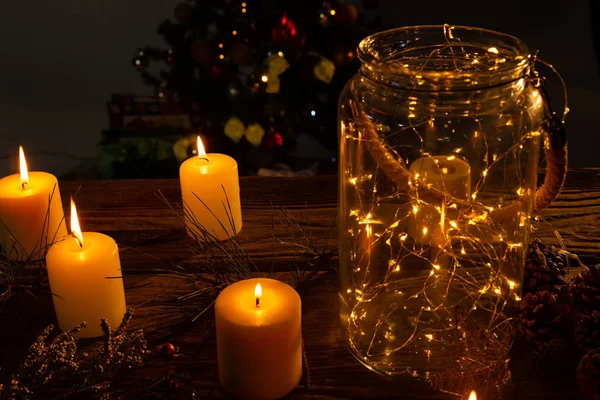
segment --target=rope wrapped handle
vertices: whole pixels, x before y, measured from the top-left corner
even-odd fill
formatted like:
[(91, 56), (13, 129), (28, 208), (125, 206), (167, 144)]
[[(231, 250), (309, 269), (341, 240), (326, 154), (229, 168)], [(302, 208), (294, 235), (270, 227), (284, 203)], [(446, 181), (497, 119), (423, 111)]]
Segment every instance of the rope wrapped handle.
[[(546, 91), (540, 86), (540, 93), (542, 97), (547, 116), (545, 129), (544, 148), (547, 165), (544, 181), (541, 187), (536, 190), (534, 201), (534, 212), (538, 213), (549, 205), (558, 195), (564, 183), (567, 174), (568, 156), (568, 148), (566, 131), (564, 127), (564, 115), (561, 121), (552, 110)], [(568, 106), (565, 110), (568, 111)]]

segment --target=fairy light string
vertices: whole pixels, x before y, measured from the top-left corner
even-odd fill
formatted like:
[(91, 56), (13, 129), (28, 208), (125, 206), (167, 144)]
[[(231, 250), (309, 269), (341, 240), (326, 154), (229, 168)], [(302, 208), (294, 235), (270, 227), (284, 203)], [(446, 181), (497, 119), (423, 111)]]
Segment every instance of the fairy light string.
[[(514, 193), (503, 193), (492, 206), (491, 194), (485, 191), (486, 180), (493, 174), (506, 168), (509, 158), (520, 161), (523, 152), (544, 134), (552, 140), (558, 135), (569, 109), (565, 90), (565, 108), (562, 118), (556, 118), (546, 105), (547, 118), (553, 119), (553, 126), (548, 131), (534, 130), (518, 138), (504, 151), (493, 150), (478, 119), (474, 118), (477, 128), (471, 133), (471, 140), (480, 142), (483, 150), (482, 161), (468, 200), (449, 196), (443, 180), (438, 188), (407, 167), (408, 160), (402, 158), (393, 147), (382, 140), (376, 125), (363, 109), (360, 101), (353, 99), (349, 104), (354, 121), (342, 123), (342, 132), (346, 138), (357, 142), (357, 155), (363, 147), (383, 174), (396, 185), (391, 193), (378, 193), (377, 174), (362, 174), (358, 167), (346, 171), (347, 185), (357, 203), (349, 211), (347, 233), (355, 246), (350, 250), (351, 280), (347, 293), (349, 342), (354, 352), (375, 368), (392, 374), (405, 373), (417, 376), (419, 372), (408, 367), (394, 370), (392, 358), (396, 353), (409, 351), (416, 341), (433, 345), (422, 349), (428, 360), (436, 356), (436, 348), (453, 338), (458, 345), (455, 364), (435, 377), (430, 377), (437, 389), (460, 395), (456, 381), (470, 382), (481, 381), (495, 387), (501, 386), (507, 376), (506, 356), (513, 337), (512, 312), (520, 298), (519, 276), (511, 265), (523, 255), (525, 234), (517, 232), (529, 224), (529, 214), (525, 205), (534, 199), (536, 213), (547, 205), (558, 193), (564, 179), (561, 165), (549, 171), (552, 188), (542, 187), (536, 193), (527, 177), (517, 172), (518, 185)], [(410, 294), (396, 289), (393, 294), (398, 299), (383, 312), (368, 306), (386, 294), (411, 260), (417, 260), (429, 273), (420, 288), (411, 288)], [(420, 142), (419, 155), (430, 157), (425, 151), (425, 140), (420, 129), (425, 125), (435, 126), (433, 117), (425, 121), (416, 120), (418, 99), (408, 97), (408, 124), (393, 132), (386, 132), (386, 139), (409, 130)], [(422, 299), (423, 305), (417, 310), (408, 334), (399, 343), (396, 324), (390, 316), (413, 299)], [(438, 218), (438, 222), (425, 224), (421, 231), (423, 240), (415, 240), (406, 229), (410, 219), (418, 216), (421, 211)], [(549, 163), (566, 163), (566, 142), (558, 140), (558, 145), (544, 147)], [(392, 224), (378, 215), (380, 204), (393, 200), (396, 210)], [(428, 319), (434, 312), (446, 315), (448, 323), (445, 328), (430, 328)], [(534, 69), (530, 77), (522, 78), (512, 83), (522, 88), (539, 79)], [(383, 262), (371, 256), (376, 252), (387, 254), (387, 267), (381, 272)], [(447, 159), (460, 158), (464, 148), (458, 147), (453, 149)], [(536, 84), (541, 102), (549, 103), (543, 87)], [(487, 312), (486, 324), (481, 326), (474, 314)], [(462, 294), (460, 301), (448, 301), (451, 292)], [(506, 117), (503, 124), (513, 130), (514, 121)], [(470, 63), (476, 68), (484, 64), (474, 57)], [(461, 309), (458, 303), (472, 304), (472, 309)], [(445, 29), (447, 37), (453, 40), (452, 29)], [(489, 54), (498, 55), (498, 50), (490, 47)], [(507, 60), (501, 57), (496, 66)], [(552, 151), (559, 154), (552, 159)]]

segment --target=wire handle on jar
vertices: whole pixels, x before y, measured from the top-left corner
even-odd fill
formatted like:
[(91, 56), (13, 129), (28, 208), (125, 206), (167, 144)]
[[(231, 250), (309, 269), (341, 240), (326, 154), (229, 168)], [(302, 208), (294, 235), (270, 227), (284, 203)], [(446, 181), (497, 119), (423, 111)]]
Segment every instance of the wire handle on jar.
[(547, 165), (543, 184), (536, 192), (534, 202), (534, 211), (538, 213), (549, 205), (558, 195), (564, 183), (567, 174), (568, 156), (567, 136), (564, 126), (565, 119), (569, 111), (566, 85), (562, 77), (556, 69), (550, 64), (540, 59), (536, 60), (551, 69), (559, 78), (563, 88), (565, 102), (562, 116), (559, 118), (552, 109), (545, 87), (545, 79), (538, 76), (537, 71), (533, 71), (534, 84), (538, 89), (542, 98), (546, 114), (546, 119), (544, 129), (545, 138), (544, 143), (544, 149)]

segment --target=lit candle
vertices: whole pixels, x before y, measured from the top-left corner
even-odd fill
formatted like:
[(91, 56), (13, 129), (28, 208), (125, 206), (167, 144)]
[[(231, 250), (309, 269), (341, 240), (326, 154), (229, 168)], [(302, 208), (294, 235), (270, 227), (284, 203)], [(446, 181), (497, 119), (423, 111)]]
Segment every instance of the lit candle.
[(22, 147), (19, 147), (20, 161), (20, 174), (14, 174), (0, 179), (0, 246), (4, 247), (6, 253), (9, 258), (19, 260), (36, 260), (42, 258), (48, 246), (56, 240), (60, 239), (67, 234), (57, 178), (53, 175), (43, 172), (28, 172), (26, 161)]
[[(447, 208), (446, 202), (451, 203), (453, 198), (463, 200), (469, 200), (471, 180), (469, 163), (454, 156), (421, 157), (411, 164), (410, 169), (419, 187), (429, 188), (429, 186), (441, 191), (446, 199), (433, 203), (425, 195), (422, 202), (414, 201), (407, 228), (410, 236), (419, 242), (425, 244), (432, 244), (442, 248), (446, 242), (446, 220), (454, 211)], [(417, 193), (422, 192), (418, 188)]]
[(469, 396), (468, 399), (469, 400), (477, 400), (477, 396), (475, 391), (473, 391), (475, 390), (471, 391)]
[(242, 228), (241, 206), (240, 202), (238, 169), (237, 162), (232, 158), (226, 155), (215, 153), (206, 154), (200, 138), (198, 135), (198, 154), (182, 163), (180, 170), (180, 179), (185, 215), (185, 219), (188, 235), (195, 239), (204, 240), (202, 232), (198, 228), (199, 224), (212, 236), (219, 240), (225, 240), (237, 234)]
[(287, 284), (275, 280), (259, 278), (240, 281), (225, 288), (218, 297), (215, 304), (219, 377), (222, 386), (235, 397), (241, 399), (258, 399), (265, 400), (281, 398), (293, 390), (299, 383), (302, 373), (301, 301), (297, 292)]
[(114, 240), (110, 237), (100, 233), (90, 232), (81, 232), (74, 202), (71, 198), (71, 235), (51, 247), (46, 257), (49, 282), (59, 327), (65, 332), (85, 321), (87, 326), (78, 333), (77, 337), (97, 337), (102, 335), (101, 320), (105, 318), (113, 329), (119, 326), (126, 311), (125, 297), (118, 248)]

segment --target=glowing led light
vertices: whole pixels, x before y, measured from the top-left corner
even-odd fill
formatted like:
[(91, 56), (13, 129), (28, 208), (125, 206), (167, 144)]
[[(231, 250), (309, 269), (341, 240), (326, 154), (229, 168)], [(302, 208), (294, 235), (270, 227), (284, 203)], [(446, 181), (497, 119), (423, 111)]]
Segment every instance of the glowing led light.
[(279, 57), (284, 57), (284, 53), (281, 51), (279, 51), (278, 54)]
[(422, 230), (423, 235), (427, 235), (428, 229), (427, 227), (424, 227)]
[(266, 75), (262, 75), (261, 77), (261, 81), (265, 83), (268, 82), (268, 76)]
[(508, 282), (509, 286), (509, 287), (512, 291), (514, 289), (516, 285), (514, 281), (509, 280)]
[(233, 36), (237, 35), (238, 32), (235, 30), (233, 30), (232, 33), (232, 35), (235, 35)]
[(413, 204), (412, 209), (413, 214), (417, 215), (416, 214), (418, 213), (419, 209), (415, 204), (414, 206)]
[(441, 170), (443, 175), (447, 175), (449, 171), (448, 168), (444, 167)]
[(221, 43), (217, 46), (220, 48), (223, 48), (224, 47), (223, 43)]
[(406, 233), (404, 233), (400, 235), (399, 236), (400, 241), (402, 241), (402, 242), (406, 240), (408, 236)]
[(356, 185), (357, 181), (357, 177), (351, 177), (353, 178), (349, 178), (349, 182), (353, 185)]
[(330, 9), (330, 15), (333, 16), (336, 14), (336, 11), (332, 9), (331, 11)]
[(450, 156), (446, 159), (450, 161), (455, 159), (457, 157), (453, 155), (451, 156)]
[(219, 60), (220, 58), (221, 60), (225, 58), (226, 57), (222, 54), (220, 54), (219, 56)]
[(432, 265), (434, 269), (439, 270), (440, 268), (440, 266), (436, 264), (434, 264)]
[(483, 176), (486, 177), (488, 173), (488, 170), (486, 169), (484, 169), (482, 173)]
[(424, 335), (429, 341), (433, 340), (433, 335), (431, 334), (426, 334)]
[(450, 221), (449, 223), (453, 228), (457, 229), (458, 227), (458, 225), (456, 221)]
[(488, 47), (488, 52), (492, 53), (497, 54), (499, 53), (498, 49), (494, 47), (490, 47), (489, 49)]

